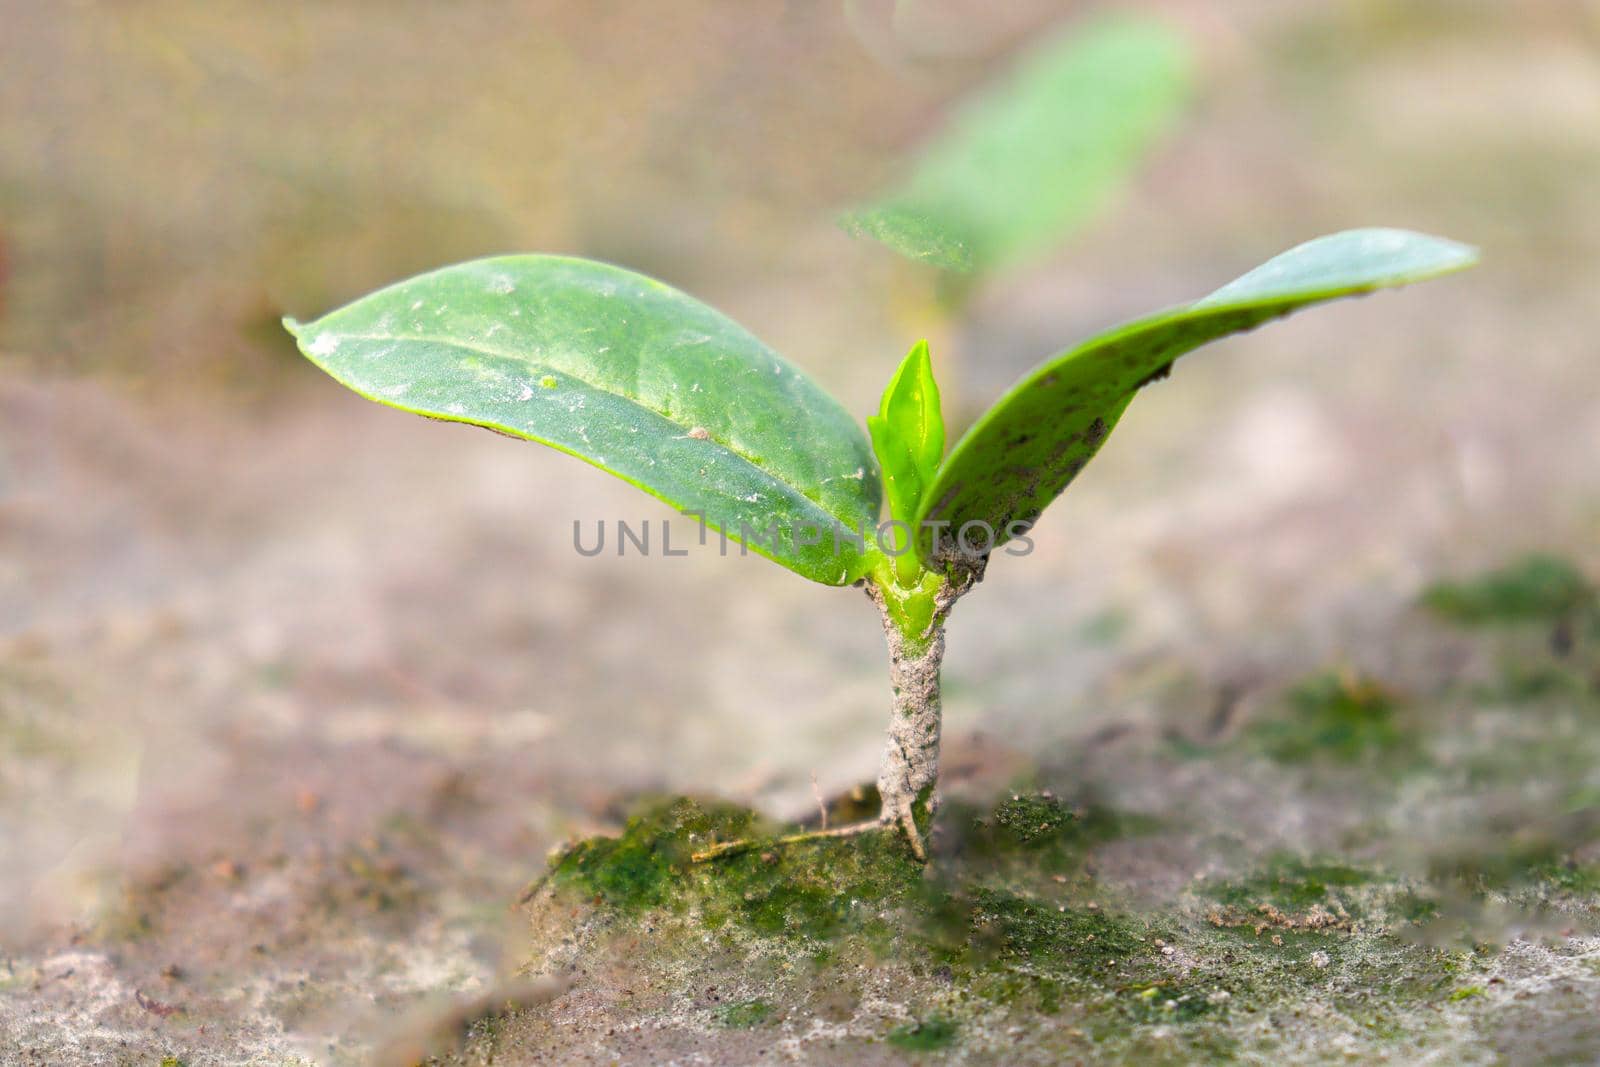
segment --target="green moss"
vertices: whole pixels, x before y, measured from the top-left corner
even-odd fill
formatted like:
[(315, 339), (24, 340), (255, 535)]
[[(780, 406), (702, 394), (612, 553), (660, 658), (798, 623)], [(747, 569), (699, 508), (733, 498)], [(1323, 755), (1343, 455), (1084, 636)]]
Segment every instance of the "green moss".
[[(550, 879), (559, 888), (575, 889), (610, 906), (628, 911), (659, 907), (682, 911), (693, 908), (709, 928), (718, 929), (731, 925), (766, 936), (790, 935), (819, 939), (882, 924), (874, 905), (897, 906), (920, 884), (922, 868), (894, 836), (876, 833), (779, 845), (770, 844), (771, 830), (744, 809), (681, 798), (656, 805), (628, 821), (620, 837), (591, 839), (572, 846), (554, 861)], [(694, 862), (693, 855), (721, 842), (751, 839), (752, 846), (707, 862)]]
[(1305, 681), (1288, 693), (1288, 716), (1257, 723), (1250, 735), (1271, 758), (1289, 764), (1323, 758), (1347, 763), (1382, 758), (1394, 758), (1416, 752), (1415, 740), (1398, 722), (1396, 701), (1386, 688), (1373, 680), (1329, 672)]
[[(1079, 863), (1090, 840), (1117, 835), (1133, 823), (1098, 810), (1081, 818), (1053, 796), (1016, 794), (989, 811), (955, 806), (940, 817), (941, 839), (965, 870), (956, 879), (948, 862), (929, 871), (912, 858), (901, 839), (885, 832), (775, 844), (775, 832), (746, 810), (682, 798), (657, 804), (629, 819), (621, 835), (576, 842), (553, 860), (549, 879), (554, 886), (624, 911), (658, 908), (693, 912), (711, 929), (737, 929), (764, 936), (792, 936), (821, 941), (855, 933), (884, 938), (907, 926), (923, 931), (929, 943), (945, 943), (955, 929), (961, 943), (997, 922), (1007, 939), (1027, 935), (1021, 896), (1009, 912), (1001, 897), (971, 881), (978, 869), (1026, 862), (1053, 871)], [(749, 840), (750, 846), (707, 862), (693, 862), (694, 854), (733, 840)], [(1072, 912), (1050, 919), (1054, 928), (1075, 921)], [(1086, 912), (1082, 922), (1103, 925), (1108, 920)]]
[(947, 1047), (955, 1042), (959, 1029), (955, 1022), (936, 1016), (924, 1020), (894, 1028), (886, 1036), (886, 1041), (895, 1047), (911, 1051), (931, 1051)]
[(1148, 985), (1161, 977), (1148, 969), (1154, 954), (1139, 920), (1086, 903), (1066, 903), (1072, 892), (1057, 879), (1040, 881), (1049, 900), (1002, 884), (1014, 866), (1025, 875), (1028, 860), (1049, 866), (1080, 847), (1084, 833), (1111, 833), (1122, 821), (1108, 814), (1080, 820), (1059, 801), (1044, 795), (1013, 795), (988, 812), (946, 812), (954, 856), (946, 852), (930, 870), (912, 859), (901, 841), (887, 832), (777, 844), (756, 839), (748, 848), (705, 862), (692, 862), (692, 853), (741, 834), (766, 832), (748, 812), (681, 799), (656, 806), (629, 821), (621, 836), (580, 842), (555, 859), (551, 879), (559, 891), (575, 892), (624, 913), (654, 908), (689, 916), (700, 929), (800, 942), (824, 970), (831, 959), (894, 958), (925, 969), (942, 968), (951, 978), (985, 1000), (1057, 1010), (1070, 989), (1087, 983), (1104, 990), (1137, 977)]
[(575, 843), (554, 860), (549, 878), (555, 885), (579, 888), (610, 906), (630, 910), (666, 905), (676, 894), (676, 885), (690, 874), (692, 854), (719, 841), (733, 840), (756, 830), (753, 813), (727, 805), (707, 804), (687, 798), (676, 798), (650, 806), (628, 820), (619, 838), (597, 837)]
[(1020, 961), (1049, 971), (1093, 978), (1103, 974), (1105, 964), (1123, 961), (1137, 953), (1148, 950), (1128, 920), (1094, 909), (1054, 906), (1001, 890), (980, 887), (971, 894), (969, 918), (972, 932), (967, 948), (976, 957), (988, 956), (999, 961)]
[(1486, 995), (1486, 988), (1481, 985), (1474, 985), (1458, 989), (1451, 993), (1449, 1000), (1453, 1002), (1457, 1002)]
[[(578, 893), (632, 920), (601, 927), (623, 935), (625, 950), (682, 992), (703, 990), (725, 965), (750, 980), (749, 961), (766, 960), (758, 996), (714, 1009), (714, 1024), (731, 1029), (762, 1027), (782, 1018), (851, 1018), (862, 974), (893, 972), (901, 1006), (917, 1022), (884, 1035), (885, 1043), (905, 1052), (945, 1049), (975, 1025), (1027, 1025), (1065, 1059), (1093, 1049), (1107, 1062), (1185, 1063), (1224, 1060), (1242, 1048), (1235, 1020), (1263, 1019), (1316, 1002), (1379, 1042), (1414, 1038), (1421, 1008), (1434, 1013), (1454, 992), (1484, 980), (1481, 971), (1397, 932), (1407, 916), (1422, 919), (1439, 905), (1383, 873), (1330, 859), (1280, 856), (1244, 876), (1186, 890), (1183, 910), (1147, 916), (1130, 912), (1093, 875), (1092, 844), (1145, 825), (1114, 812), (1072, 809), (1046, 792), (1010, 794), (991, 808), (953, 805), (943, 811), (932, 865), (912, 862), (902, 842), (884, 833), (776, 845), (750, 812), (682, 799), (660, 804), (630, 820), (619, 838), (577, 844), (556, 860), (557, 888)], [(758, 835), (748, 848), (692, 863), (691, 854), (745, 833)]]
[(1034, 795), (1016, 795), (998, 805), (993, 814), (993, 824), (1008, 843), (1025, 848), (1034, 847), (1056, 839), (1075, 820), (1075, 815), (1050, 794)]
[(1156, 1024), (1193, 1022), (1216, 1010), (1221, 1002), (1212, 999), (1212, 991), (1200, 984), (1169, 980), (1130, 992), (1118, 1000), (1119, 1006), (1127, 1018), (1138, 1023)]
[(1600, 863), (1580, 863), (1569, 856), (1550, 862), (1534, 865), (1528, 872), (1528, 877), (1533, 881), (1562, 892), (1586, 895), (1600, 894)]
[(1600, 894), (1600, 864), (1579, 862), (1571, 852), (1577, 840), (1566, 840), (1566, 835), (1581, 838), (1582, 824), (1571, 827), (1533, 826), (1492, 848), (1471, 848), (1442, 852), (1430, 858), (1428, 875), (1435, 884), (1476, 895), (1488, 891), (1533, 895), (1532, 903), (1549, 894)]
[(1002, 1005), (1030, 1008), (1047, 1013), (1057, 1013), (1074, 992), (1102, 995), (1132, 980), (1155, 981), (1154, 948), (1142, 922), (1132, 917), (1091, 907), (1052, 903), (998, 887), (970, 884), (944, 890), (924, 904), (921, 928), (913, 946), (918, 953), (943, 965), (958, 984), (982, 1000)]
[(1264, 904), (1290, 912), (1299, 912), (1318, 906), (1330, 910), (1345, 908), (1355, 915), (1360, 908), (1352, 890), (1372, 883), (1375, 879), (1370, 872), (1341, 864), (1309, 862), (1291, 856), (1280, 856), (1268, 861), (1264, 868), (1246, 879), (1221, 883), (1209, 888), (1207, 894), (1220, 903), (1255, 912)]
[(731, 1003), (720, 1008), (716, 1014), (719, 1023), (726, 1027), (744, 1029), (757, 1027), (769, 1021), (777, 1011), (769, 1001), (757, 998)]
[(1434, 920), (1440, 913), (1440, 902), (1431, 896), (1412, 890), (1404, 890), (1391, 901), (1390, 909), (1393, 914), (1410, 923), (1419, 924)]
[(1157, 819), (1094, 807), (1075, 810), (1047, 792), (1013, 794), (989, 810), (957, 802), (948, 803), (940, 813), (940, 849), (956, 857), (970, 876), (986, 866), (992, 872), (1060, 874), (1081, 869), (1092, 848), (1099, 843), (1151, 832), (1161, 825)]
[(1553, 622), (1569, 616), (1595, 601), (1596, 589), (1574, 565), (1558, 557), (1541, 554), (1530, 554), (1502, 568), (1463, 581), (1438, 583), (1423, 593), (1422, 604), (1437, 615), (1462, 625), (1485, 625), (1522, 622)]
[(696, 869), (695, 894), (708, 925), (735, 923), (764, 936), (788, 935), (820, 941), (856, 931), (875, 935), (886, 930), (884, 915), (912, 901), (920, 888), (923, 871), (898, 838), (882, 832), (853, 837), (826, 839), (763, 850), (758, 849)]

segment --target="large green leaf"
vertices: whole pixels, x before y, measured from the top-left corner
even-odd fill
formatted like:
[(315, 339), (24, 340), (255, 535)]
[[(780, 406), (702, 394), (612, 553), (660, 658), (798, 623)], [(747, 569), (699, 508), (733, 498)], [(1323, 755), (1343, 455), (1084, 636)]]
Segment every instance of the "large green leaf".
[(1454, 242), (1400, 230), (1364, 228), (1319, 238), (1289, 250), (1190, 306), (1163, 312), (1115, 329), (1083, 343), (1031, 371), (996, 402), (957, 443), (924, 500), (919, 518), (923, 543), (935, 557), (951, 559), (970, 554), (928, 524), (945, 522), (953, 532), (971, 521), (988, 525), (972, 529), (969, 546), (993, 530), (993, 545), (1005, 542), (1012, 523), (1028, 525), (1059, 495), (1098, 450), (1140, 387), (1166, 375), (1175, 359), (1211, 341), (1246, 330), (1309, 305), (1451, 273), (1476, 262), (1475, 250)]
[(843, 585), (862, 575), (865, 555), (834, 529), (861, 530), (877, 522), (881, 496), (876, 464), (866, 437), (848, 413), (812, 381), (732, 320), (658, 281), (612, 266), (580, 259), (546, 256), (511, 256), (463, 263), (398, 283), (304, 325), (285, 320), (304, 354), (341, 383), (379, 403), (435, 418), (470, 423), (550, 445), (609, 471), (686, 513), (701, 513), (708, 525), (814, 581)]
[(1049, 249), (1092, 216), (1123, 183), (1176, 116), (1188, 94), (1189, 62), (1185, 40), (1155, 21), (1120, 14), (1053, 37), (1022, 59), (1006, 77), (967, 100), (944, 131), (926, 147), (903, 184), (876, 202), (845, 215), (841, 222), (850, 232), (877, 239), (906, 256), (954, 271), (994, 269)]

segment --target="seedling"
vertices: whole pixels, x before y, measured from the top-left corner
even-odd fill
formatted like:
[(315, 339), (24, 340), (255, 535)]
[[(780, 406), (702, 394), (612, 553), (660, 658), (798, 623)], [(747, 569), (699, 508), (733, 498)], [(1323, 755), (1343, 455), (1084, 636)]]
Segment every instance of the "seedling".
[(1114, 328), (1043, 362), (1006, 392), (949, 451), (926, 346), (916, 345), (893, 376), (866, 434), (836, 400), (735, 322), (673, 288), (618, 267), (576, 258), (524, 255), (471, 261), (400, 282), (307, 324), (284, 320), (306, 356), (353, 391), (391, 407), (548, 444), (610, 472), (805, 578), (828, 585), (862, 587), (880, 610), (887, 639), (893, 699), (880, 783), (881, 818), (829, 833), (898, 827), (919, 859), (926, 856), (918, 821), (936, 806), (945, 622), (957, 600), (980, 580), (993, 552), (1022, 536), (1100, 449), (1138, 390), (1170, 373), (1174, 360), (1203, 345), (1314, 304), (1447, 274), (1475, 263), (1475, 251), (1453, 242), (1399, 230), (1366, 229), (1326, 236), (1294, 248), (1198, 301)]

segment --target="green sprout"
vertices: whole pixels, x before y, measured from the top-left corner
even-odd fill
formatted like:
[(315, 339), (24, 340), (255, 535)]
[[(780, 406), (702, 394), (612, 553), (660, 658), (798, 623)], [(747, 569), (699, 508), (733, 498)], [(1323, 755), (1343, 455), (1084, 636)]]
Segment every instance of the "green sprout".
[(880, 818), (827, 833), (898, 828), (917, 857), (926, 859), (922, 833), (936, 806), (945, 623), (956, 601), (981, 579), (994, 551), (1022, 537), (1103, 445), (1139, 389), (1168, 375), (1177, 358), (1210, 342), (1318, 303), (1449, 274), (1477, 261), (1474, 249), (1399, 229), (1364, 229), (1322, 237), (1294, 248), (1198, 301), (1119, 326), (1048, 359), (1017, 382), (945, 454), (943, 421), (925, 344), (914, 347), (893, 376), (866, 434), (840, 403), (734, 321), (665, 284), (614, 266), (576, 258), (526, 255), (475, 260), (402, 281), (308, 323), (284, 320), (305, 355), (342, 384), (378, 403), (437, 419), (462, 422), (550, 445), (618, 476), (725, 536), (816, 583), (862, 587), (883, 615), (894, 698), (879, 781)]

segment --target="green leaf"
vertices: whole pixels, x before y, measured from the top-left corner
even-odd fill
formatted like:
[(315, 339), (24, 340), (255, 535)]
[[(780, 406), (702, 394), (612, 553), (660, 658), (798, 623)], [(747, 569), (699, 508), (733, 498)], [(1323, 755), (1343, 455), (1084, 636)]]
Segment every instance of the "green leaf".
[(550, 445), (614, 474), (686, 513), (702, 513), (707, 524), (809, 579), (843, 585), (861, 576), (868, 562), (851, 537), (835, 537), (836, 525), (857, 532), (877, 522), (881, 494), (876, 464), (866, 438), (849, 414), (811, 380), (729, 318), (658, 281), (602, 263), (554, 256), (511, 256), (463, 263), (392, 285), (308, 324), (285, 323), (306, 356), (344, 385), (379, 403), (439, 419), (469, 423)]
[(918, 342), (904, 359), (883, 393), (878, 414), (867, 418), (868, 428), (881, 471), (891, 517), (909, 523), (916, 515), (923, 493), (933, 482), (944, 453), (945, 435), (938, 388), (934, 378), (926, 340)]
[[(1317, 303), (1449, 274), (1476, 263), (1476, 251), (1466, 245), (1400, 230), (1364, 228), (1319, 238), (1291, 249), (1190, 306), (1163, 312), (1108, 331), (1038, 366), (1003, 395), (958, 442), (922, 503), (918, 527), (925, 546), (934, 538), (929, 523), (948, 522), (952, 533), (971, 521), (988, 525), (973, 528), (970, 545), (992, 532), (992, 548), (1034, 522), (1100, 448), (1139, 388), (1167, 375), (1175, 359), (1207, 343)], [(942, 536), (938, 545), (925, 550), (938, 559), (978, 555)]]
[(1093, 216), (1126, 181), (1151, 148), (1171, 126), (1189, 94), (1189, 54), (1185, 40), (1157, 22), (1121, 14), (1057, 36), (1020, 61), (1009, 74), (968, 101), (924, 151), (904, 183), (874, 203), (846, 214), (840, 223), (851, 233), (872, 237), (908, 257), (953, 271), (992, 270), (1049, 250)]

